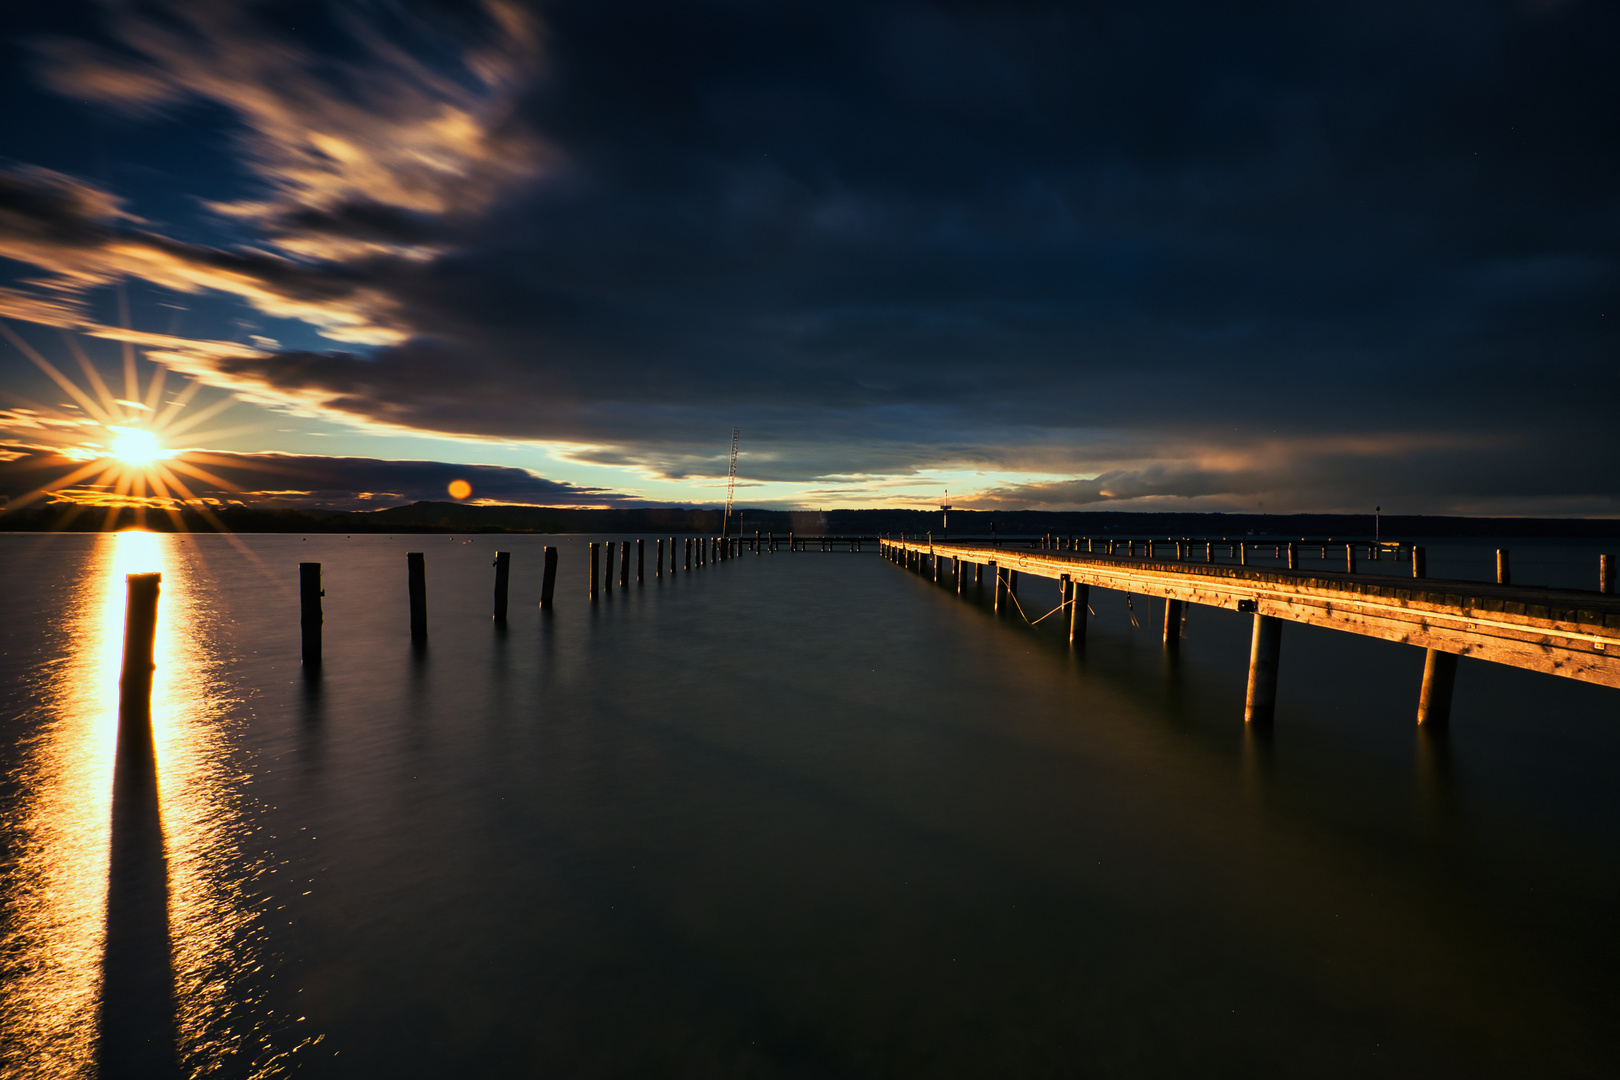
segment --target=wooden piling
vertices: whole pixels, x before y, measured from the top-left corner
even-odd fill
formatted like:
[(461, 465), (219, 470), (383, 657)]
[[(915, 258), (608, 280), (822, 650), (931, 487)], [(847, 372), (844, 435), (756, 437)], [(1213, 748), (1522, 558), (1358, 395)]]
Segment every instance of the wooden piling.
[(603, 582), (603, 589), (605, 593), (611, 593), (613, 587), (616, 550), (616, 542), (610, 541), (605, 544), (603, 564), (604, 569)]
[(976, 587), (982, 586), (985, 567), (985, 564), (979, 563), (974, 563), (974, 583)]
[(1003, 607), (1005, 588), (1005, 571), (993, 562), (991, 565), (994, 575), (993, 604), (993, 612), (999, 613)]
[(1282, 621), (1278, 618), (1257, 613), (1254, 617), (1249, 670), (1245, 707), (1245, 722), (1268, 726), (1274, 719)]
[(1511, 574), (1509, 560), (1509, 551), (1505, 549), (1496, 549), (1496, 578), (1499, 585), (1511, 585)]
[(966, 568), (962, 559), (959, 557), (953, 560), (954, 568), (956, 592), (960, 595), (965, 591)]
[(1018, 592), (1018, 576), (1016, 570), (1009, 568), (1007, 571), (1007, 587), (1009, 592), (1015, 597)]
[(558, 549), (552, 546), (543, 546), (543, 573), (541, 593), (539, 604), (540, 609), (548, 609), (553, 606), (554, 600)]
[(322, 632), (323, 616), (321, 599), (324, 594), (321, 585), (321, 564), (317, 562), (302, 562), (300, 567), (301, 634), (302, 642), (302, 662), (306, 668), (320, 668), (322, 661)]
[(494, 562), (495, 572), (493, 619), (498, 624), (503, 624), (507, 621), (510, 562), (510, 553), (497, 551)]
[(1286, 556), (1287, 560), (1286, 565), (1288, 569), (1293, 570), (1298, 568), (1298, 555), (1296, 546), (1293, 542), (1289, 542), (1286, 546)]
[(1426, 577), (1426, 551), (1424, 547), (1414, 546), (1411, 551), (1412, 577), (1420, 579)]
[(1345, 544), (1346, 552), (1346, 572), (1354, 575), (1357, 571), (1355, 545), (1351, 543)]
[[(621, 587), (628, 587), (629, 579), (630, 553), (630, 541), (625, 541), (620, 544), (620, 558), (619, 579)], [(608, 572), (612, 573), (612, 568), (608, 567)]]
[(1089, 585), (1084, 583), (1076, 583), (1073, 589), (1068, 631), (1068, 640), (1071, 647), (1085, 642), (1089, 601)]
[(1240, 542), (1235, 546), (1237, 547), (1238, 559), (1240, 565), (1248, 565), (1247, 555), (1248, 553), (1248, 546), (1246, 542)]
[(599, 587), (601, 545), (597, 542), (589, 542), (589, 598), (592, 602), (598, 599)]
[(639, 537), (636, 542), (636, 580), (638, 584), (644, 582), (645, 560), (645, 540)]
[(677, 562), (677, 556), (675, 538), (671, 536), (668, 540), (669, 563), (668, 568), (672, 577), (678, 569)]
[(796, 550), (796, 544), (795, 533), (790, 531), (788, 540), (790, 553)]
[(1615, 592), (1614, 572), (1615, 558), (1613, 554), (1604, 553), (1599, 555), (1599, 593), (1605, 595), (1611, 595)]
[[(120, 739), (135, 735), (150, 737), (150, 699), (155, 666), (155, 634), (162, 573), (152, 572), (126, 575), (126, 607), (122, 664), (120, 680)], [(146, 725), (125, 728), (124, 719)]]
[(1214, 546), (1212, 542), (1205, 542), (1205, 563), (1213, 563), (1214, 560), (1213, 551)]
[(1431, 648), (1426, 650), (1425, 663), (1417, 718), (1419, 725), (1432, 728), (1445, 727), (1449, 722), (1458, 659), (1458, 655)]
[(663, 538), (658, 538), (655, 542), (656, 549), (655, 554), (655, 577), (661, 577), (663, 570), (663, 557), (664, 553)]
[(691, 537), (684, 538), (683, 546), (684, 552), (684, 570), (690, 573), (693, 563), (693, 541)]
[(410, 625), (412, 640), (418, 642), (425, 641), (427, 636), (427, 623), (425, 589), (425, 557), (422, 552), (408, 553), (408, 589), (410, 609)]
[(1183, 601), (1176, 599), (1167, 599), (1165, 605), (1165, 618), (1163, 630), (1163, 646), (1167, 652), (1178, 652), (1181, 634), (1181, 626), (1183, 610)]

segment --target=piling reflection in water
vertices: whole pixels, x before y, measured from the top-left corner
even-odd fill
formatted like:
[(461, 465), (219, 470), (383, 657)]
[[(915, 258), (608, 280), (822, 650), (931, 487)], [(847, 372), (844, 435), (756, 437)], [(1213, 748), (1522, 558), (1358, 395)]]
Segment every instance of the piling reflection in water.
[[(268, 1076), (271, 1057), (261, 1050), (264, 1022), (252, 1019), (253, 1003), (233, 993), (233, 974), (252, 964), (254, 909), (242, 887), (254, 871), (234, 849), (241, 818), (234, 798), (239, 779), (218, 723), (226, 700), (212, 682), (206, 612), (196, 592), (196, 559), (176, 537), (133, 531), (102, 536), (85, 560), (61, 614), (64, 647), (33, 695), (39, 715), (16, 778), (20, 796), (5, 826), (16, 839), (17, 860), (3, 887), (11, 925), (5, 939), (6, 986), (0, 993), (0, 1034), (8, 1075), (22, 1078), (205, 1074), (240, 1050), (267, 1064), (239, 1072)], [(119, 682), (124, 632), (126, 575), (154, 571), (163, 575), (157, 625), (150, 728), (137, 724), (134, 738), (119, 739)]]

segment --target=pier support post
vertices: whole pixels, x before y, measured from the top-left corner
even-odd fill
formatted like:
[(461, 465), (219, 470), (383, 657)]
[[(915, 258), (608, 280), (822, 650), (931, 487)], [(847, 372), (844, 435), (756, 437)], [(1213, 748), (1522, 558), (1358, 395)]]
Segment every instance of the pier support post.
[(668, 568), (672, 577), (678, 569), (677, 560), (677, 552), (675, 539), (672, 535), (668, 540), (669, 563)]
[(1268, 726), (1274, 719), (1282, 621), (1277, 618), (1256, 613), (1254, 617), (1245, 711), (1245, 722)]
[(1496, 549), (1496, 575), (1497, 583), (1501, 585), (1511, 585), (1511, 575), (1509, 559), (1509, 551), (1505, 549)]
[(1417, 579), (1426, 578), (1426, 551), (1424, 547), (1414, 546), (1411, 551), (1412, 576)]
[(601, 545), (597, 542), (589, 542), (589, 599), (593, 601), (598, 599), (599, 590)]
[(1355, 545), (1352, 543), (1346, 543), (1346, 573), (1353, 574), (1357, 572)]
[(638, 538), (636, 542), (636, 580), (638, 584), (644, 582), (644, 567), (645, 543), (644, 539)]
[(1006, 572), (1007, 578), (1007, 588), (1009, 593), (1016, 597), (1018, 590), (1018, 578), (1017, 571), (1009, 568)]
[(958, 594), (962, 594), (965, 588), (966, 569), (963, 561), (959, 556), (953, 560), (955, 579), (955, 587)]
[(1298, 555), (1296, 546), (1293, 542), (1289, 542), (1286, 546), (1286, 565), (1288, 569), (1293, 570), (1298, 569)]
[[(150, 739), (150, 700), (155, 664), (155, 634), (161, 574), (154, 572), (126, 575), (126, 608), (122, 665), (120, 681), (120, 741), (133, 736)], [(123, 722), (127, 719), (140, 726), (126, 729)]]
[(692, 550), (693, 546), (692, 538), (686, 537), (683, 545), (684, 553), (684, 569), (689, 572), (692, 568), (693, 554)]
[(664, 542), (661, 537), (655, 541), (655, 577), (661, 577), (663, 570)]
[(321, 564), (317, 562), (300, 562), (300, 582), (302, 661), (305, 667), (311, 669), (320, 668), (322, 661), (322, 632), (323, 616), (321, 599), (324, 594), (321, 585)]
[(1417, 718), (1419, 725), (1432, 728), (1445, 727), (1449, 722), (1458, 659), (1458, 655), (1427, 648)]
[(427, 624), (425, 590), (425, 573), (424, 552), (408, 553), (408, 589), (410, 609), (410, 628), (413, 641), (422, 643), (427, 638)]
[(1213, 563), (1214, 559), (1213, 554), (1213, 542), (1206, 542), (1204, 546), (1205, 549), (1204, 554), (1204, 561), (1207, 563)]
[(992, 563), (994, 575), (993, 604), (993, 612), (999, 613), (1002, 608), (1005, 589), (1005, 571), (996, 564)]
[(509, 587), (510, 553), (497, 551), (494, 562), (495, 574), (493, 613), (493, 620), (500, 625), (507, 621)]
[(790, 553), (795, 550), (796, 542), (796, 537), (794, 532), (790, 531), (789, 536), (789, 549)]
[(1068, 640), (1071, 647), (1085, 642), (1089, 600), (1089, 585), (1084, 583), (1074, 583), (1072, 587), (1070, 614), (1068, 630)]
[(548, 609), (553, 606), (554, 600), (558, 549), (552, 546), (543, 546), (543, 573), (541, 593), (539, 603), (540, 609)]
[(1615, 592), (1614, 581), (1614, 571), (1615, 559), (1614, 555), (1605, 553), (1599, 555), (1599, 593), (1605, 595), (1611, 595)]
[(1248, 546), (1246, 542), (1240, 542), (1236, 544), (1239, 564), (1247, 566), (1248, 562), (1247, 558)]
[(981, 563), (974, 563), (974, 582), (975, 586), (982, 586), (985, 568), (985, 564)]
[(603, 580), (604, 592), (611, 594), (615, 575), (616, 542), (610, 541), (605, 543), (603, 565)]
[(1163, 645), (1167, 652), (1178, 652), (1181, 634), (1181, 626), (1183, 610), (1183, 601), (1176, 599), (1167, 599), (1165, 606), (1165, 619), (1163, 631)]

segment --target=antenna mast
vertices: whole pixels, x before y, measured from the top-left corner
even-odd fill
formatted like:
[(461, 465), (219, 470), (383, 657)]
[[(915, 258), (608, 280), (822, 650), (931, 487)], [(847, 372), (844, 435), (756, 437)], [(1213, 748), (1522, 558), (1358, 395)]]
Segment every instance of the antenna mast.
[(729, 521), (733, 506), (740, 428), (734, 427), (731, 438), (730, 455), (726, 501), (723, 522), (722, 535), (728, 535)]

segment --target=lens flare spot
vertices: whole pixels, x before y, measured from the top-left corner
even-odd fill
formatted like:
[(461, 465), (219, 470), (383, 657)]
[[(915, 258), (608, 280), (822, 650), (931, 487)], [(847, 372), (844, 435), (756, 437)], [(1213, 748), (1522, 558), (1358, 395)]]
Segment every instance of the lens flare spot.
[(469, 497), (472, 492), (472, 486), (468, 481), (461, 479), (455, 479), (448, 486), (448, 492), (451, 497), (458, 500), (463, 500)]

